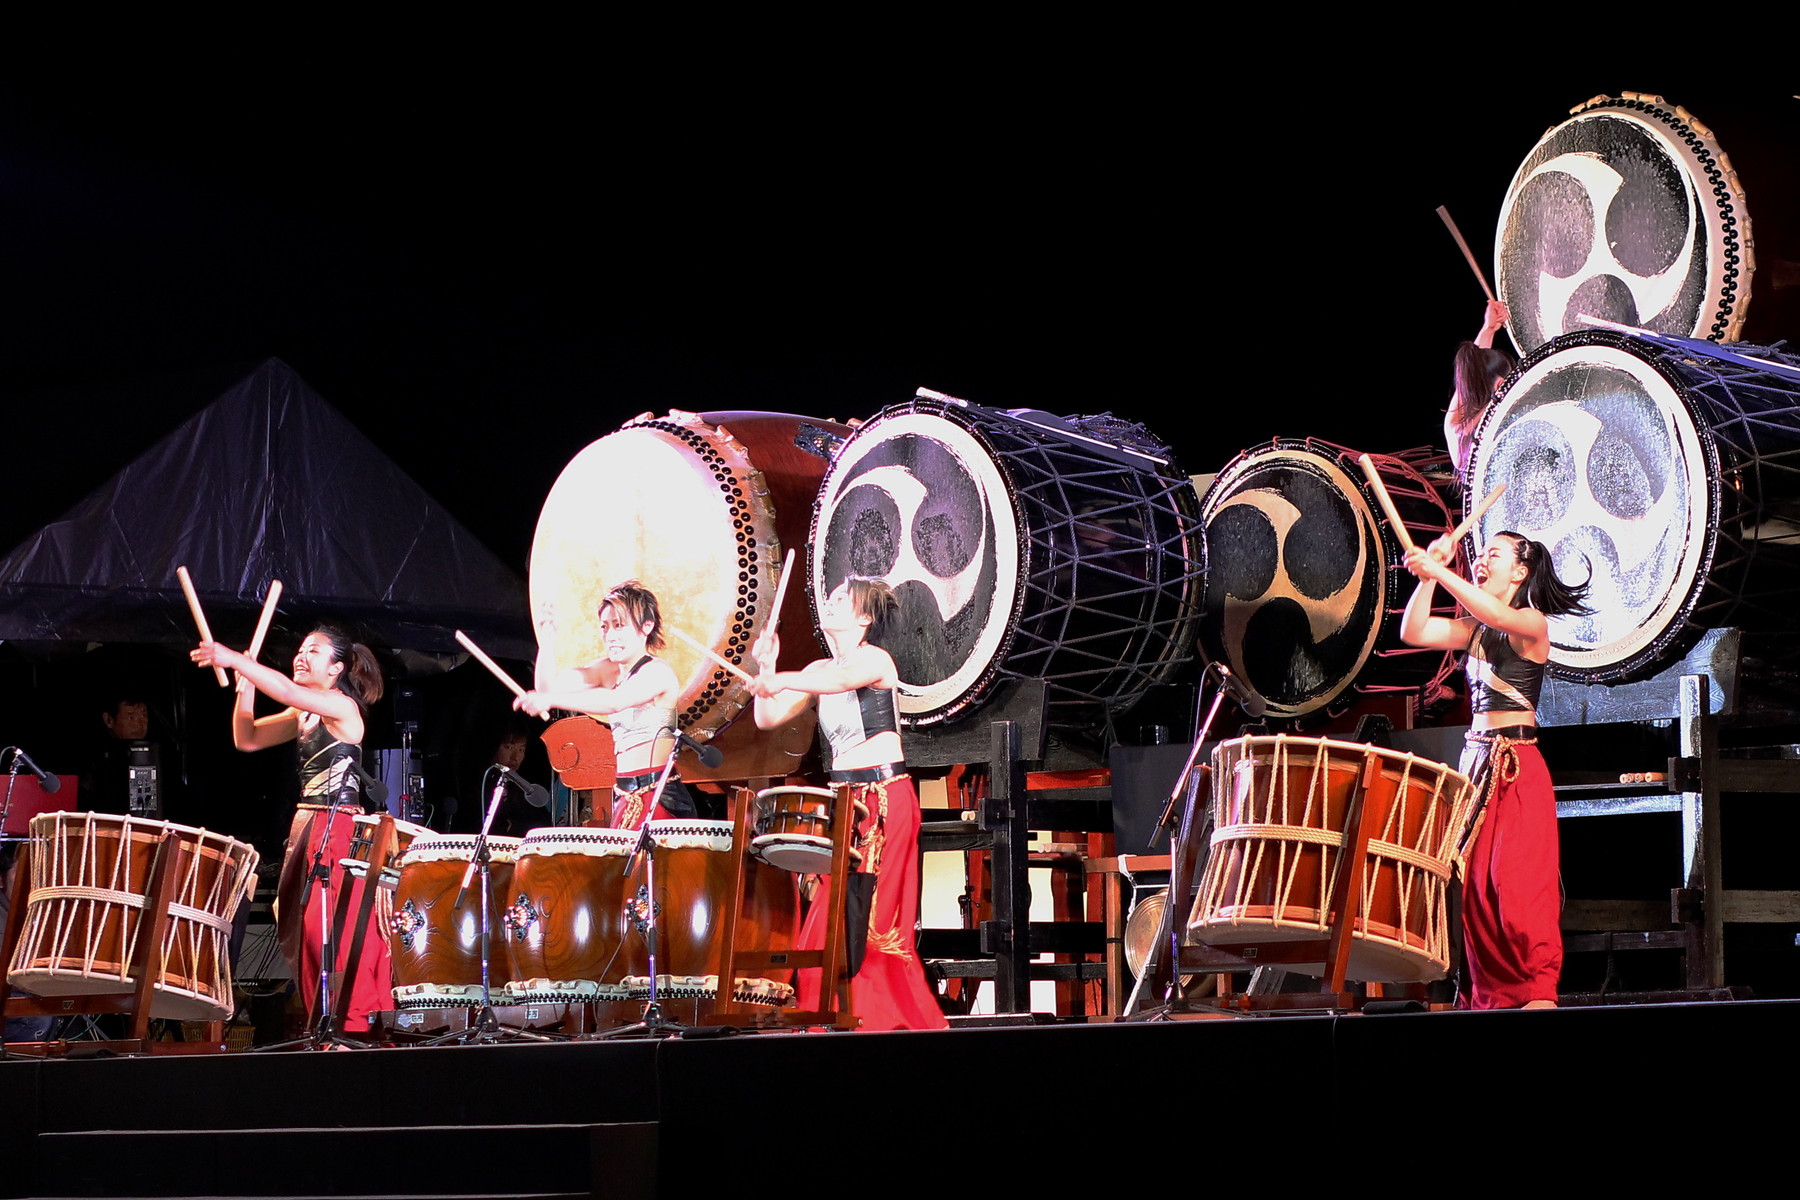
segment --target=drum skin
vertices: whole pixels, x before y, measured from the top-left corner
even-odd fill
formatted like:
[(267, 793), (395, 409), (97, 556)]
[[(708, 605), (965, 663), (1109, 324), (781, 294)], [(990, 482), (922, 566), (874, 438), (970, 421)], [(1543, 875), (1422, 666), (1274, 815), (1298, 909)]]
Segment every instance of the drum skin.
[(1588, 331), (1555, 339), (1528, 357), (1478, 425), (1471, 460), (1471, 495), (1482, 495), (1504, 482), (1508, 490), (1477, 526), (1479, 540), (1510, 530), (1546, 545), (1564, 582), (1587, 585), (1586, 611), (1550, 618), (1552, 674), (1582, 683), (1611, 683), (1646, 678), (1679, 659), (1705, 629), (1729, 625), (1760, 631), (1791, 631), (1800, 621), (1793, 599), (1800, 582), (1800, 495), (1790, 465), (1800, 453), (1800, 357), (1773, 348), (1671, 339), (1661, 344), (1612, 332)]
[(623, 999), (626, 958), (625, 869), (639, 834), (630, 830), (545, 828), (531, 831), (522, 841), (513, 873), (506, 916), (515, 999)]
[[(478, 874), (459, 909), (455, 902), (476, 838), (460, 835), (417, 840), (400, 863), (401, 877), (395, 896), (390, 951), (396, 1003), (399, 1008), (456, 1006), (481, 1003), (481, 919)], [(520, 838), (490, 838), (489, 889), (490, 912), (489, 981), (495, 1001), (503, 1000), (505, 984), (513, 975), (503, 913), (511, 890), (512, 873)]]
[[(563, 469), (540, 514), (530, 562), (531, 607), (538, 628), (554, 613), (555, 636), (540, 635), (553, 670), (586, 665), (603, 655), (597, 609), (608, 588), (635, 578), (657, 595), (664, 621), (735, 664), (750, 664), (750, 647), (769, 621), (785, 550), (804, 548), (813, 500), (833, 450), (851, 430), (836, 423), (786, 414), (743, 412), (673, 413), (659, 419), (646, 414), (586, 447)], [(678, 769), (685, 780), (787, 775), (812, 747), (815, 722), (811, 714), (772, 733), (758, 734), (745, 711), (751, 698), (741, 681), (672, 635), (660, 652), (682, 682), (677, 717), (686, 733), (717, 745), (725, 757), (719, 768), (705, 769), (683, 755)], [(818, 655), (803, 587), (793, 585), (783, 600), (781, 669), (798, 669)]]
[[(1194, 940), (1221, 947), (1327, 937), (1331, 915), (1325, 907), (1338, 871), (1345, 868), (1348, 805), (1370, 758), (1380, 766), (1362, 803), (1375, 819), (1368, 855), (1357, 865), (1350, 895), (1355, 911), (1348, 979), (1410, 982), (1441, 978), (1449, 967), (1446, 892), (1459, 840), (1470, 819), (1467, 779), (1442, 764), (1360, 744), (1280, 736), (1243, 738), (1221, 744), (1213, 753), (1213, 843), (1188, 931)], [(1323, 975), (1325, 963), (1283, 964), (1286, 969)]]
[[(701, 981), (719, 974), (724, 938), (723, 910), (735, 877), (731, 822), (668, 820), (648, 823), (656, 846), (655, 883), (659, 946), (658, 963), (659, 999), (680, 1003), (684, 1012), (696, 1015), (710, 1010), (711, 989)], [(747, 948), (792, 949), (799, 930), (797, 876), (745, 858), (744, 868), (748, 882), (738, 924), (739, 944)], [(627, 940), (627, 986), (634, 998), (647, 998), (649, 980), (645, 912), (649, 891), (642, 867), (627, 890), (631, 933)], [(758, 985), (752, 1000), (786, 991)], [(786, 985), (786, 971), (768, 983)]]
[[(1208, 661), (1222, 662), (1264, 700), (1271, 718), (1295, 720), (1346, 702), (1355, 691), (1413, 691), (1434, 699), (1436, 686), (1454, 670), (1454, 654), (1405, 647), (1398, 634), (1400, 616), (1415, 584), (1403, 567), (1401, 546), (1358, 465), (1358, 452), (1317, 439), (1278, 439), (1240, 454), (1218, 474), (1200, 501), (1211, 561), (1206, 612), (1200, 628), (1200, 647)], [(1454, 525), (1448, 505), (1424, 471), (1447, 461), (1433, 451), (1370, 455), (1415, 543), (1424, 546)], [(1448, 601), (1438, 615), (1454, 612)]]
[[(151, 1017), (209, 1021), (230, 1018), (235, 1006), (227, 957), (227, 932), (256, 870), (258, 853), (247, 845), (206, 830), (123, 816), (59, 812), (42, 814), (32, 820), (31, 892), (25, 897), (26, 921), (8, 971), (9, 983), (44, 996), (103, 994), (128, 990), (135, 982), (126, 972), (139, 932), (156, 842), (166, 830), (177, 836), (174, 901), (151, 1003)], [(120, 900), (55, 894), (66, 888), (97, 890)], [(128, 897), (141, 899), (136, 908), (123, 902)]]

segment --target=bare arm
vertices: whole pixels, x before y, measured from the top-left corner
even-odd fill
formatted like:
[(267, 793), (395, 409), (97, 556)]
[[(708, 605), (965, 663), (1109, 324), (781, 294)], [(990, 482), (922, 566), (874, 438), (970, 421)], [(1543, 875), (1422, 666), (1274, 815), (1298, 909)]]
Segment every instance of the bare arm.
[(1409, 600), (1403, 613), (1400, 632), (1401, 639), (1408, 645), (1455, 651), (1466, 649), (1471, 638), (1473, 622), (1467, 619), (1451, 619), (1432, 615), (1431, 608), (1436, 585), (1431, 579), (1421, 579)]
[[(1519, 652), (1531, 659), (1547, 639), (1547, 620), (1540, 611), (1530, 608), (1516, 608), (1479, 589), (1472, 583), (1457, 575), (1429, 552), (1416, 549), (1406, 558), (1406, 568), (1422, 581), (1420, 591), (1425, 591), (1427, 582), (1442, 585), (1475, 621), (1520, 639)], [(1407, 616), (1411, 616), (1413, 605), (1419, 594), (1416, 590), (1413, 602), (1409, 601)], [(1403, 617), (1403, 638), (1407, 620)]]
[(1503, 327), (1509, 315), (1506, 305), (1498, 300), (1491, 300), (1487, 303), (1482, 327), (1474, 341), (1475, 346), (1484, 349), (1491, 348), (1499, 329)]
[[(243, 750), (259, 750), (291, 740), (298, 734), (298, 712), (314, 713), (326, 720), (333, 736), (350, 743), (361, 743), (364, 729), (361, 711), (350, 696), (335, 689), (308, 688), (234, 650), (215, 642), (202, 642), (189, 656), (200, 667), (220, 666), (237, 672), (240, 680), (233, 716), (234, 745)], [(286, 707), (288, 711), (258, 720), (253, 718), (252, 686)]]
[(601, 716), (652, 703), (677, 689), (677, 682), (672, 668), (660, 660), (654, 660), (633, 675), (618, 682), (616, 686), (598, 686), (593, 682), (605, 673), (599, 663), (558, 673), (553, 688), (531, 691), (514, 702), (513, 707), (542, 717), (549, 709), (561, 709)]

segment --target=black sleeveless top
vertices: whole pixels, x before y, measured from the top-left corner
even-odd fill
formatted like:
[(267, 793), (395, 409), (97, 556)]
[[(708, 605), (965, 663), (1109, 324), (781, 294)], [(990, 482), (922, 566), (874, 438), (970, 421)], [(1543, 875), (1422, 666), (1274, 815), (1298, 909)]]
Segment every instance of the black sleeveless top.
[(1534, 662), (1520, 655), (1513, 649), (1505, 632), (1480, 624), (1472, 638), (1465, 665), (1470, 690), (1471, 710), (1475, 713), (1521, 712), (1535, 713), (1547, 664)]
[(345, 760), (360, 766), (362, 761), (360, 745), (344, 743), (331, 736), (321, 716), (309, 727), (302, 723), (297, 741), (301, 802), (309, 804), (328, 804), (335, 792), (347, 792), (347, 800), (360, 808), (360, 783)]

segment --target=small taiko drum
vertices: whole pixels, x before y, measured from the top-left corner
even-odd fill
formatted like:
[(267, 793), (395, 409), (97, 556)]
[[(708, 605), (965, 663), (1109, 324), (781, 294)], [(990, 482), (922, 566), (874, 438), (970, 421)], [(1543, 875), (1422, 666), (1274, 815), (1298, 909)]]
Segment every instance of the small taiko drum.
[[(1347, 976), (1359, 980), (1410, 982), (1443, 977), (1450, 961), (1445, 899), (1459, 839), (1469, 820), (1472, 795), (1467, 778), (1447, 766), (1405, 753), (1321, 739), (1276, 736), (1242, 738), (1219, 745), (1213, 753), (1211, 850), (1188, 929), (1194, 940), (1217, 946), (1318, 939), (1328, 935), (1334, 914), (1327, 909), (1341, 871), (1354, 871), (1349, 893), (1354, 920)], [(1348, 823), (1353, 801), (1369, 765), (1372, 782), (1361, 799), (1371, 832), (1366, 855), (1354, 863), (1346, 852), (1358, 832)], [(1301, 973), (1325, 974), (1325, 962), (1281, 965)]]
[[(756, 793), (757, 817), (750, 846), (751, 856), (772, 867), (801, 874), (829, 874), (832, 864), (831, 835), (831, 806), (836, 794), (832, 790), (812, 787), (786, 786), (766, 789)], [(870, 811), (860, 799), (855, 801), (855, 821), (860, 829)], [(852, 863), (859, 866), (863, 856), (853, 845), (848, 852)]]
[(253, 880), (259, 856), (251, 846), (207, 830), (118, 815), (56, 812), (37, 815), (31, 822), (31, 875), (24, 926), (8, 970), (8, 982), (43, 996), (119, 993), (136, 985), (128, 970), (149, 925), (144, 916), (156, 846), (165, 834), (172, 835), (174, 898), (160, 949), (153, 956), (155, 975), (151, 1017), (207, 1021), (228, 1019), (234, 1010), (228, 944), (235, 914)]
[(521, 840), (504, 918), (514, 973), (507, 992), (516, 1003), (570, 1003), (626, 999), (624, 946), (626, 937), (625, 870), (641, 837), (635, 830), (555, 827), (534, 830)]
[[(654, 856), (655, 898), (651, 898), (646, 872), (640, 868), (627, 888), (627, 977), (622, 981), (632, 999), (650, 998), (647, 950), (648, 918), (653, 910), (657, 921), (657, 1000), (692, 1003), (692, 1016), (708, 1011), (717, 992), (724, 939), (724, 908), (737, 877), (731, 822), (676, 819), (648, 822)], [(798, 879), (789, 872), (766, 868), (752, 858), (744, 862), (746, 885), (737, 928), (739, 943), (777, 950), (793, 948), (798, 932)], [(791, 1003), (795, 992), (784, 978), (736, 978), (732, 995), (739, 1002), (779, 1006)]]
[[(482, 1003), (481, 900), (478, 875), (458, 907), (457, 898), (462, 878), (474, 854), (477, 838), (473, 835), (436, 835), (415, 840), (399, 863), (400, 879), (395, 892), (390, 944), (393, 991), (397, 1010), (463, 1007)], [(503, 913), (521, 838), (489, 837), (489, 996), (495, 1004), (506, 1000), (505, 983), (512, 975)]]
[[(355, 818), (348, 856), (339, 860), (340, 867), (355, 878), (365, 878), (382, 814), (357, 814)], [(413, 842), (421, 837), (433, 837), (433, 831), (426, 826), (393, 818), (395, 845), (382, 864), (377, 877), (378, 886), (390, 889), (397, 887), (400, 876), (398, 863)]]

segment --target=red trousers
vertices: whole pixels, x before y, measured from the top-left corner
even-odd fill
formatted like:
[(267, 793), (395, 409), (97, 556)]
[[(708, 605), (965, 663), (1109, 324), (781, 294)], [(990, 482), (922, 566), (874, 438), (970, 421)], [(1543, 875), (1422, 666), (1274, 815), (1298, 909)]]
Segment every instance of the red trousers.
[(1480, 830), (1467, 858), (1462, 907), (1464, 943), (1471, 981), (1468, 1008), (1517, 1008), (1533, 1000), (1556, 1000), (1563, 953), (1560, 926), (1559, 847), (1553, 790), (1547, 769), (1536, 745), (1512, 744), (1509, 751), (1500, 751), (1493, 766), (1495, 778)]
[[(327, 815), (326, 809), (304, 805), (297, 810), (288, 836), (278, 884), (278, 938), (304, 1004), (309, 1027), (318, 1016), (323, 934), (320, 911), (328, 924), (345, 876), (337, 862), (348, 855), (358, 808), (350, 806), (337, 809), (322, 862), (331, 872), (332, 891), (324, 892), (310, 886), (308, 875)], [(371, 1013), (393, 1009), (388, 930), (392, 892), (378, 891), (347, 1006), (346, 1031), (366, 1031)], [(353, 881), (348, 921), (334, 950), (333, 971), (342, 971), (354, 933), (353, 924), (367, 879)]]
[[(864, 1030), (943, 1029), (948, 1025), (928, 985), (915, 946), (915, 927), (919, 911), (920, 873), (918, 842), (920, 815), (916, 792), (910, 778), (902, 775), (884, 782), (854, 785), (870, 813), (857, 843), (864, 856), (862, 869), (878, 875), (869, 918), (867, 949), (861, 968), (852, 980), (852, 1004)], [(823, 876), (802, 924), (798, 945), (800, 949), (823, 949), (831, 880)], [(799, 1008), (816, 1010), (819, 1006), (820, 971), (813, 969), (795, 972)]]

